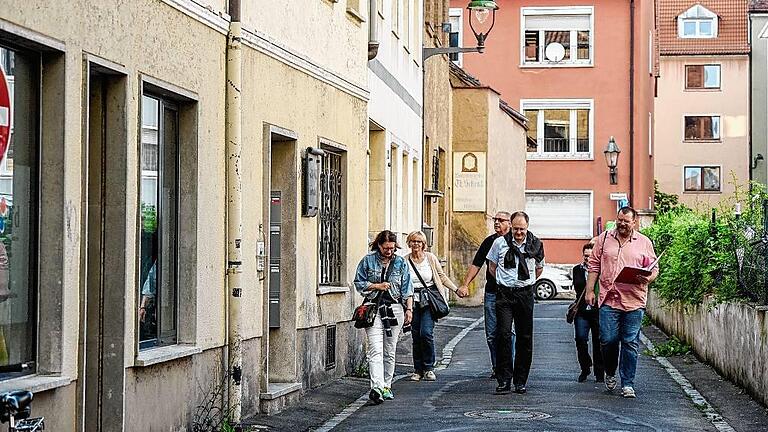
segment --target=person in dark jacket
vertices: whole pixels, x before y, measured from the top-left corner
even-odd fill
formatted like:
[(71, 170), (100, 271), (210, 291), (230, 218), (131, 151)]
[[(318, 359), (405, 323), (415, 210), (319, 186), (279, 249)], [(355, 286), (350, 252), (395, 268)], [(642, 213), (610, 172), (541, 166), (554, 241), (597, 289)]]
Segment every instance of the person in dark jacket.
[[(604, 371), (600, 344), (599, 329), (599, 316), (597, 308), (593, 308), (586, 303), (583, 294), (586, 285), (588, 272), (587, 264), (593, 248), (593, 243), (588, 243), (583, 246), (583, 262), (573, 267), (572, 274), (574, 287), (579, 304), (577, 313), (574, 320), (576, 349), (581, 372), (578, 378), (578, 382), (584, 382), (591, 373), (593, 367), (596, 382), (603, 382), (604, 376)], [(592, 336), (592, 358), (589, 352), (589, 334), (591, 330)]]

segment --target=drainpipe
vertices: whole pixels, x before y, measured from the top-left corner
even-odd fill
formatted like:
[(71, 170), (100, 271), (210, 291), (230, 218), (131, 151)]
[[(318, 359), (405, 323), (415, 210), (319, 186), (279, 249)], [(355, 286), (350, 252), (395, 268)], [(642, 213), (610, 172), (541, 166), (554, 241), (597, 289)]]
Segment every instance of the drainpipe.
[(630, 163), (629, 172), (630, 176), (629, 183), (629, 199), (630, 205), (635, 206), (634, 198), (634, 96), (635, 92), (634, 85), (635, 53), (635, 0), (630, 0), (630, 45), (629, 84), (629, 165)]
[(228, 371), (228, 406), (231, 422), (236, 425), (241, 421), (242, 378), (241, 310), (242, 294), (241, 276), (242, 272), (242, 241), (241, 168), (241, 119), (242, 113), (241, 90), (242, 69), (241, 44), (240, 0), (229, 0), (229, 11), (231, 18), (227, 44), (225, 127), (227, 166), (226, 164), (227, 228), (227, 265), (226, 269), (227, 315), (227, 344), (226, 352)]
[(373, 60), (377, 56), (380, 44), (378, 40), (378, 20), (376, 15), (377, 13), (377, 4), (376, 0), (369, 0), (369, 30), (368, 53), (368, 61)]

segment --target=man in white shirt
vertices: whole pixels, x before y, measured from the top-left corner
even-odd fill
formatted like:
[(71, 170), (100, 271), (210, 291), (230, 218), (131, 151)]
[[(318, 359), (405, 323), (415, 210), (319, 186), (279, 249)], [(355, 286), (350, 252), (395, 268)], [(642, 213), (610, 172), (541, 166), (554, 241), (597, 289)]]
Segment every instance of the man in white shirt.
[(508, 341), (511, 335), (513, 321), (515, 326), (516, 338), (514, 363), (512, 358), (510, 345), (502, 343), (497, 343), (497, 379), (499, 384), (495, 392), (502, 394), (509, 393), (513, 382), (516, 393), (524, 394), (532, 360), (533, 336), (533, 312), (534, 304), (533, 285), (542, 272), (545, 263), (543, 243), (528, 230), (529, 216), (523, 212), (517, 212), (512, 215), (512, 227), (509, 233), (496, 239), (487, 256), (490, 272), (495, 275), (497, 286), (496, 306), (497, 328), (497, 341)]

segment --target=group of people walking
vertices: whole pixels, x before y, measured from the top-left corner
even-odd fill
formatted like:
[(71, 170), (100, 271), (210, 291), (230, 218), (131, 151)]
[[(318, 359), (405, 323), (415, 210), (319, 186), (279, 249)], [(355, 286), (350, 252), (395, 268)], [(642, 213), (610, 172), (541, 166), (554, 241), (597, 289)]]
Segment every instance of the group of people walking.
[[(484, 304), (485, 332), (492, 365), (491, 377), (497, 380), (496, 394), (512, 393), (525, 394), (533, 356), (534, 285), (545, 264), (544, 243), (528, 230), (529, 216), (523, 211), (513, 213), (499, 212), (494, 216), (494, 232), (482, 242), (461, 286), (457, 288), (444, 272), (437, 257), (427, 250), (426, 236), (420, 230), (409, 234), (406, 241), (411, 253), (404, 256), (397, 255), (397, 234), (387, 230), (377, 234), (370, 251), (358, 264), (355, 279), (356, 290), (368, 300), (377, 299), (378, 312), (373, 325), (365, 329), (371, 390), (368, 398), (377, 404), (395, 397), (392, 388), (397, 340), (404, 327), (412, 329), (414, 373), (409, 377), (413, 381), (435, 381), (434, 315), (428, 304), (428, 290), (451, 289), (459, 298), (469, 295), (468, 287), (483, 267), (487, 265)], [(604, 382), (607, 390), (612, 391), (617, 387), (616, 372), (618, 368), (623, 397), (635, 398), (634, 382), (639, 346), (639, 334), (647, 296), (647, 288), (659, 272), (655, 267), (649, 276), (638, 275), (632, 281), (616, 282), (619, 273), (625, 266), (646, 267), (657, 259), (651, 241), (636, 230), (637, 214), (632, 207), (624, 207), (618, 211), (615, 229), (606, 231), (582, 247), (582, 262), (573, 268), (573, 280), (579, 308), (574, 321), (577, 356), (581, 371), (577, 380), (584, 383), (592, 372), (597, 382)], [(592, 357), (589, 353), (589, 332), (592, 336)]]

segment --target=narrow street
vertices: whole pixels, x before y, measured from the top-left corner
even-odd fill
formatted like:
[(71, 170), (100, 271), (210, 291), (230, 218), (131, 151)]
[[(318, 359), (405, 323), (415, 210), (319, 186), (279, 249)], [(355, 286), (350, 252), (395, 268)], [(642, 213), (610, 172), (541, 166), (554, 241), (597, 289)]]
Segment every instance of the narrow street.
[[(731, 421), (710, 422), (699, 400), (695, 403), (657, 360), (647, 355), (640, 355), (636, 383), (637, 399), (623, 399), (618, 389), (610, 393), (592, 377), (585, 383), (576, 383), (577, 367), (572, 327), (563, 318), (568, 301), (550, 301), (537, 304), (535, 310), (534, 358), (527, 394), (494, 395), (495, 380), (489, 378), (490, 363), (485, 342), (481, 308), (458, 308), (436, 327), (438, 362), (449, 365), (437, 372), (438, 380), (434, 382), (413, 382), (407, 379), (410, 372), (410, 337), (401, 339), (398, 349), (396, 377), (401, 377), (393, 386), (396, 399), (377, 406), (360, 397), (366, 392), (367, 380), (349, 378), (311, 392), (300, 405), (272, 417), (256, 417), (251, 424), (261, 425), (254, 430), (283, 430), (346, 431), (375, 430), (466, 431), (664, 431), (760, 431), (768, 418), (765, 410), (734, 387), (718, 381), (717, 375), (708, 368), (710, 377), (698, 373), (703, 388), (712, 387), (703, 381), (715, 381), (715, 390), (722, 396), (732, 391), (734, 404), (729, 405)], [(328, 410), (317, 409), (320, 404), (340, 407), (341, 392), (353, 392), (355, 396), (346, 403), (344, 414), (328, 419)], [(453, 351), (443, 351), (446, 346), (460, 338)]]

